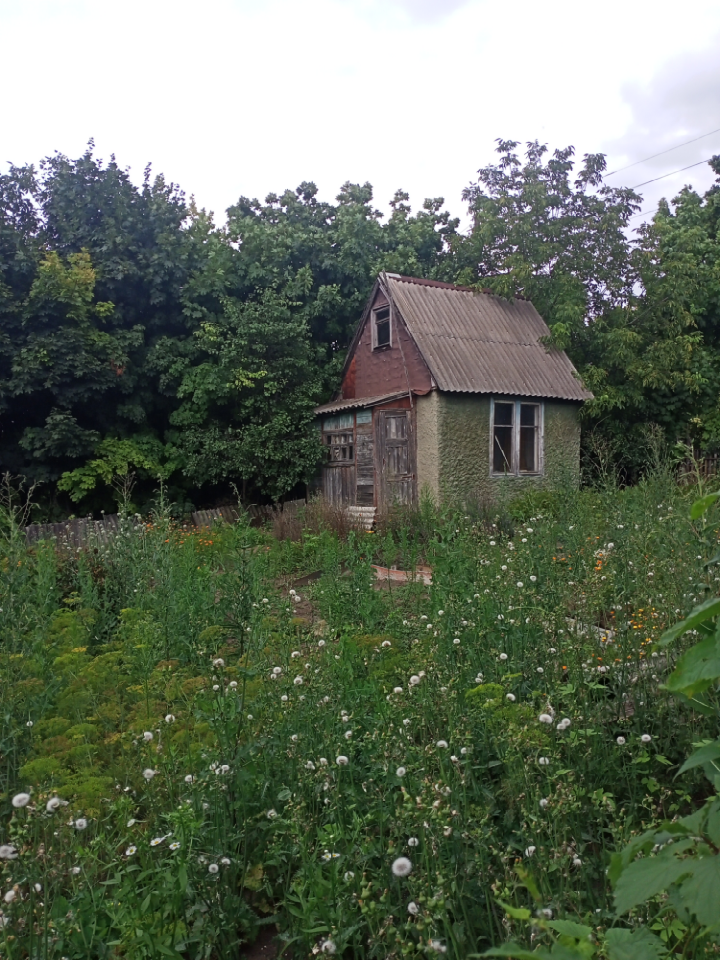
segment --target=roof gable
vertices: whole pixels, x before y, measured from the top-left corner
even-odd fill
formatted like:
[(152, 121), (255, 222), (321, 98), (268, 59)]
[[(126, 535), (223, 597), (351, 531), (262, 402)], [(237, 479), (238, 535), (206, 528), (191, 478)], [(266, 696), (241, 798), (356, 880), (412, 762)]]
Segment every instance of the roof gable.
[(570, 360), (562, 350), (547, 349), (541, 340), (551, 332), (530, 301), (517, 299), (512, 301), (487, 293), (478, 293), (466, 287), (382, 273), (378, 282), (395, 309), (400, 312), (408, 330), (426, 362), (439, 389), (454, 392), (488, 393), (585, 401), (593, 395), (583, 387)]

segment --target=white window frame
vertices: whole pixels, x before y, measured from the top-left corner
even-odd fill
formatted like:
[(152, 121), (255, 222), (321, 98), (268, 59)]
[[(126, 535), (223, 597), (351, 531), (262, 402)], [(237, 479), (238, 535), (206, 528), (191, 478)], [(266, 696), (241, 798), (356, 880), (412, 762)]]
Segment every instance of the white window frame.
[[(372, 349), (387, 349), (392, 347), (393, 343), (393, 313), (391, 304), (388, 303), (383, 305), (373, 308), (371, 316)], [(377, 313), (387, 309), (388, 311), (389, 333), (389, 343), (380, 345), (377, 341)]]
[[(544, 476), (544, 402), (529, 398), (491, 397), (490, 414), (489, 470), (492, 477), (513, 476), (519, 477), (526, 476)], [(512, 457), (511, 470), (499, 472), (494, 470), (495, 412), (495, 402), (506, 404), (513, 404), (513, 417), (511, 426), (512, 434)], [(539, 408), (536, 438), (536, 459), (537, 469), (533, 471), (520, 471), (519, 467), (520, 459), (520, 411), (521, 405), (531, 405)]]

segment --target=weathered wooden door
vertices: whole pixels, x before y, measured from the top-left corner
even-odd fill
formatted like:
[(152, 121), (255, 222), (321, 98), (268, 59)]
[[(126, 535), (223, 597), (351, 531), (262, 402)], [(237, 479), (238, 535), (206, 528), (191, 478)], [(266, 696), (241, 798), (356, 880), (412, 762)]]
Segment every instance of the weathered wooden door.
[(415, 502), (415, 449), (412, 410), (382, 410), (376, 412), (376, 447), (378, 452), (379, 506), (388, 506), (394, 503), (409, 504)]
[(326, 499), (335, 506), (343, 507), (355, 504), (356, 485), (354, 423), (354, 414), (333, 418), (329, 428), (323, 430), (323, 442), (327, 451), (328, 461), (323, 470), (323, 492)]

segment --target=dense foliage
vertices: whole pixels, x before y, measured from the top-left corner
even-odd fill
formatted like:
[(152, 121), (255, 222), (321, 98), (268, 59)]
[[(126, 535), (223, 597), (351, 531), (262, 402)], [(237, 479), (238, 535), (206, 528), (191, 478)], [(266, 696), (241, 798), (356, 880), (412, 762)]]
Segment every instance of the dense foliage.
[[(4, 958), (229, 957), (266, 927), (279, 931), (291, 957), (321, 951), (356, 957), (465, 956), (513, 939), (531, 947), (580, 937), (579, 955), (591, 957), (597, 940), (608, 943), (612, 960), (701, 955), (717, 935), (708, 929), (708, 910), (720, 916), (720, 885), (707, 885), (697, 907), (661, 894), (683, 871), (655, 879), (650, 895), (638, 897), (629, 880), (613, 894), (605, 875), (611, 856), (632, 842), (630, 861), (668, 822), (691, 813), (709, 792), (699, 765), (675, 777), (692, 748), (717, 736), (716, 713), (669, 695), (662, 688), (692, 637), (662, 647), (660, 636), (678, 617), (717, 593), (718, 567), (702, 563), (718, 546), (717, 512), (690, 523), (689, 495), (660, 474), (631, 489), (535, 495), (488, 516), (422, 510), (387, 519), (379, 532), (337, 538), (312, 511), (283, 542), (242, 524), (198, 532), (175, 526), (160, 512), (150, 525), (134, 526), (128, 517), (116, 538), (81, 551), (59, 551), (49, 542), (30, 549), (5, 513), (0, 567), (2, 752), (0, 756), (0, 940)], [(411, 570), (428, 563), (433, 578), (379, 590), (371, 562)], [(560, 945), (554, 957), (576, 956)]]
[(131, 469), (148, 490), (162, 477), (177, 499), (210, 497), (216, 485), (233, 481), (249, 494), (280, 498), (313, 475), (318, 459), (317, 441), (309, 426), (312, 408), (332, 390), (343, 354), (375, 277), (382, 268), (427, 276), (441, 271), (457, 225), (434, 199), (413, 215), (399, 191), (386, 224), (373, 206), (371, 186), (345, 184), (335, 204), (319, 202), (312, 182), (260, 203), (242, 197), (228, 212), (227, 226), (219, 228), (175, 187), (147, 171), (139, 189), (113, 159), (106, 164), (94, 157), (92, 147), (76, 162), (56, 154), (39, 167), (12, 168), (0, 180), (0, 466), (47, 483), (47, 498), (60, 489), (59, 511), (68, 510), (67, 496), (85, 508), (111, 504), (109, 482)]
[(473, 222), (465, 234), (435, 198), (413, 213), (402, 190), (395, 193), (387, 219), (374, 206), (371, 186), (346, 183), (334, 203), (321, 202), (312, 182), (260, 201), (243, 198), (229, 208), (223, 227), (148, 168), (139, 187), (113, 159), (104, 164), (90, 148), (77, 161), (56, 154), (35, 167), (12, 167), (0, 177), (0, 468), (43, 482), (44, 514), (114, 507), (112, 481), (133, 471), (140, 506), (162, 478), (179, 504), (209, 502), (234, 483), (249, 498), (283, 498), (313, 475), (319, 455), (310, 411), (334, 390), (344, 351), (379, 270), (467, 283), (509, 296), (529, 296), (549, 322), (554, 343), (566, 349), (596, 397), (585, 409), (586, 432), (594, 430), (610, 440), (633, 438), (615, 453), (632, 476), (643, 466), (642, 431), (649, 422), (660, 426), (669, 440), (683, 439), (707, 450), (720, 446), (720, 314), (719, 191), (716, 185), (703, 198), (686, 189), (633, 239), (632, 220), (641, 200), (633, 191), (605, 186), (603, 156), (586, 156), (576, 171), (571, 147), (548, 156), (545, 147), (531, 142), (522, 162), (515, 141), (500, 141), (498, 164), (485, 167), (464, 194)]

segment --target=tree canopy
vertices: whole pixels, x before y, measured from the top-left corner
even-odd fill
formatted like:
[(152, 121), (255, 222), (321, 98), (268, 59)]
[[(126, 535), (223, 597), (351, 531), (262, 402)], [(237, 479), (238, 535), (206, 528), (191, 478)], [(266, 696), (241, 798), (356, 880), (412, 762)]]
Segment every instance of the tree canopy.
[[(532, 300), (551, 328), (549, 347), (566, 349), (595, 398), (584, 408), (585, 428), (623, 439), (627, 469), (641, 468), (640, 437), (647, 423), (659, 424), (669, 440), (688, 439), (706, 450), (720, 447), (720, 181), (703, 196), (687, 188), (637, 231), (631, 225), (642, 200), (634, 191), (604, 184), (605, 157), (587, 154), (578, 165), (571, 146), (551, 153), (541, 144), (499, 140), (497, 162), (482, 168), (464, 193), (472, 223), (464, 233), (437, 197), (413, 212), (407, 193), (397, 190), (386, 218), (374, 205), (371, 184), (344, 184), (334, 203), (320, 201), (314, 182), (260, 200), (239, 197), (222, 226), (148, 166), (139, 186), (112, 156), (107, 163), (96, 157), (92, 143), (76, 161), (57, 153), (35, 166), (12, 167), (0, 177), (0, 466), (44, 483), (47, 513), (111, 506), (113, 479), (133, 471), (145, 496), (163, 479), (176, 499), (207, 503), (234, 484), (248, 497), (284, 498), (314, 476), (320, 453), (311, 410), (335, 390), (344, 354), (379, 270), (467, 284)], [(720, 157), (711, 162), (720, 178)]]

